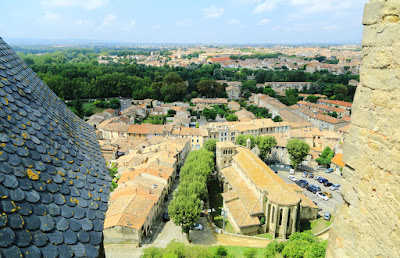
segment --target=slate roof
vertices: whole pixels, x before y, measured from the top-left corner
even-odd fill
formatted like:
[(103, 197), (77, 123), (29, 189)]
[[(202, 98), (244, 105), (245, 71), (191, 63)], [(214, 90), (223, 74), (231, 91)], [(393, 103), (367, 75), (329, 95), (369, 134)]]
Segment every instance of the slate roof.
[(85, 123), (75, 115), (68, 108), (18, 56), (0, 37), (0, 199), (0, 257), (97, 257), (99, 252), (111, 178), (108, 173), (104, 159), (101, 154), (93, 126)]

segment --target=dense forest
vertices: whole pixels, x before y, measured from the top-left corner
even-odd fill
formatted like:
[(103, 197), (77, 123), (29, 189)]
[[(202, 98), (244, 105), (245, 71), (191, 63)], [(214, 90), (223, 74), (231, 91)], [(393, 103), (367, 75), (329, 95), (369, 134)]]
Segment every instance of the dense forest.
[[(54, 92), (60, 97), (67, 100), (94, 98), (129, 97), (136, 99), (153, 98), (168, 102), (184, 100), (188, 101), (192, 98), (201, 96), (214, 97), (226, 97), (224, 86), (218, 86), (214, 80), (239, 80), (243, 82), (245, 96), (249, 96), (251, 92), (257, 93), (265, 91), (256, 87), (256, 83), (264, 83), (270, 81), (300, 81), (315, 82), (311, 89), (304, 89), (304, 93), (323, 94), (333, 99), (352, 101), (356, 87), (348, 85), (349, 80), (354, 79), (358, 80), (360, 76), (351, 74), (335, 75), (326, 72), (307, 73), (303, 70), (294, 71), (286, 70), (272, 70), (222, 69), (219, 64), (193, 64), (188, 67), (171, 67), (167, 65), (160, 67), (149, 66), (133, 63), (129, 60), (124, 60), (126, 64), (118, 63), (112, 63), (108, 65), (98, 64), (97, 58), (100, 54), (87, 49), (69, 49), (67, 50), (37, 55), (22, 53), (20, 55)], [(137, 51), (114, 50), (105, 52), (121, 56), (138, 53)], [(254, 80), (248, 80), (250, 75), (254, 75)], [(143, 51), (139, 54), (148, 54)]]

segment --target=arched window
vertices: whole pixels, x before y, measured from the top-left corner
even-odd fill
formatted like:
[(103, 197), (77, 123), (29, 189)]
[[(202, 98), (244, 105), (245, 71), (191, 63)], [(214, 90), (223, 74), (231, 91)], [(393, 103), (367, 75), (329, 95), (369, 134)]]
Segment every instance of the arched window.
[(291, 211), (289, 208), (288, 216), (287, 227), (289, 228), (291, 216)]
[(283, 211), (284, 210), (280, 209), (279, 220), (279, 225), (283, 224), (282, 223), (282, 215)]

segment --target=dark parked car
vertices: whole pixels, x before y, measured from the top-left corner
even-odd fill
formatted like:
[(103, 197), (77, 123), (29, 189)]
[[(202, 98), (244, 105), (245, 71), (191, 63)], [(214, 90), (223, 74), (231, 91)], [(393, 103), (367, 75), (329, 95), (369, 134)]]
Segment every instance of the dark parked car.
[(307, 190), (315, 194), (318, 190), (314, 185), (308, 185), (306, 188)]
[(329, 180), (322, 178), (321, 177), (318, 181), (320, 182), (318, 183), (324, 183)]
[(324, 181), (324, 186), (327, 187), (332, 186), (332, 183), (328, 181), (326, 181), (325, 183)]
[(310, 184), (305, 180), (299, 180), (300, 184), (300, 186), (304, 188), (308, 185)]
[(169, 212), (165, 213), (164, 213), (162, 217), (162, 221), (164, 222), (168, 222), (170, 219), (168, 213)]

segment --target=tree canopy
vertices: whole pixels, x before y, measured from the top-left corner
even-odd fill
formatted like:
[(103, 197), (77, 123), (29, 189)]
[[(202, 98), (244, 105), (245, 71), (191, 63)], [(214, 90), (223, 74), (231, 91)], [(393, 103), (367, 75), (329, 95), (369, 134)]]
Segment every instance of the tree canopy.
[(309, 153), (310, 149), (310, 146), (305, 142), (298, 139), (292, 139), (287, 142), (286, 148), (290, 156), (290, 163), (296, 168), (306, 157)]
[(260, 153), (259, 155), (262, 160), (265, 160), (273, 147), (275, 147), (277, 144), (276, 138), (272, 136), (258, 136), (256, 139), (257, 144), (260, 151)]
[[(203, 148), (201, 149), (190, 152), (185, 161), (184, 166), (180, 169), (181, 180), (173, 199), (169, 205), (169, 214), (175, 224), (181, 226), (184, 233), (186, 233), (189, 241), (189, 232), (199, 217), (202, 209), (202, 200), (206, 199), (208, 194), (207, 185), (208, 179), (214, 168), (214, 154)], [(207, 144), (212, 146), (212, 143)]]
[(333, 159), (334, 153), (330, 148), (328, 145), (321, 154), (319, 158), (316, 159), (316, 162), (321, 165), (329, 165), (331, 162), (332, 157)]
[(252, 135), (240, 135), (236, 137), (236, 143), (237, 145), (246, 146), (247, 144), (247, 139), (250, 139), (251, 143), (251, 148), (254, 148), (256, 144), (256, 138)]

